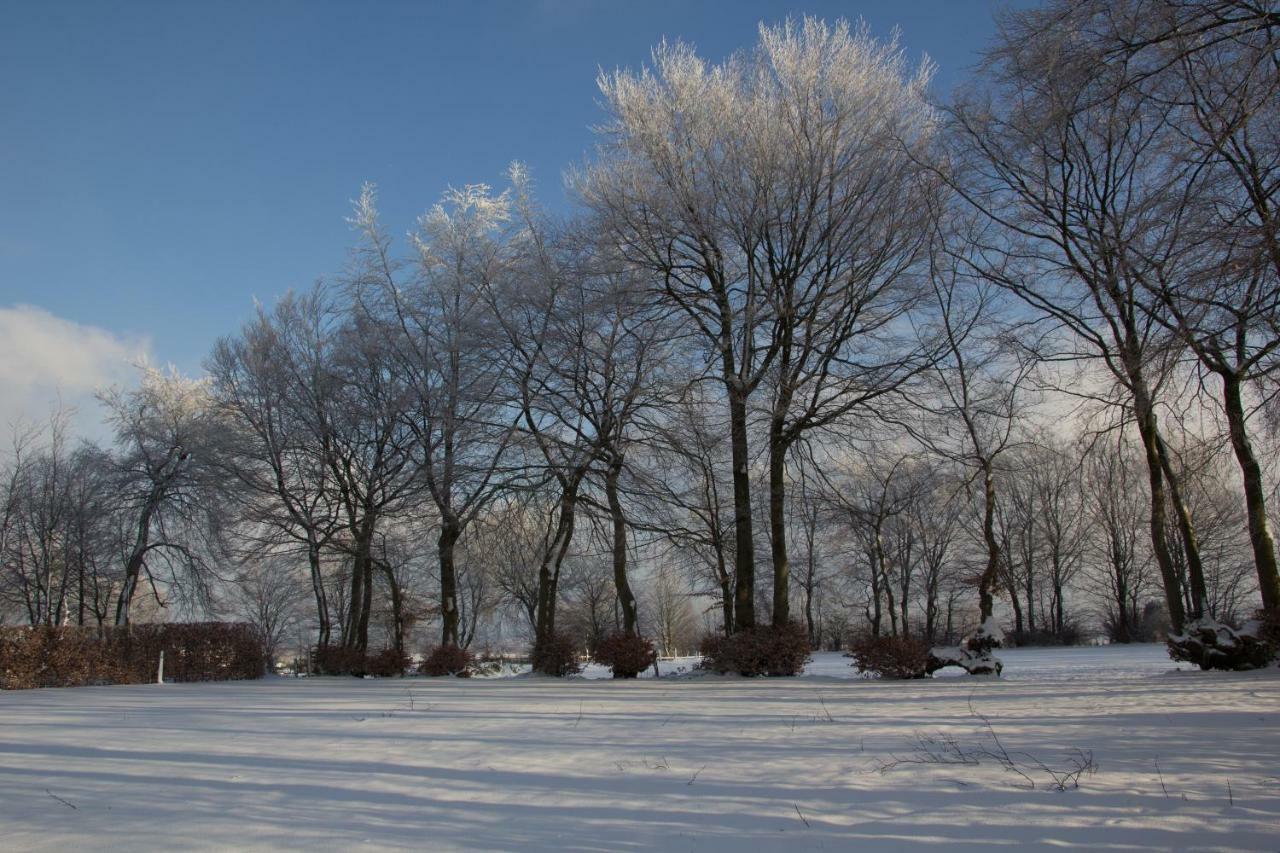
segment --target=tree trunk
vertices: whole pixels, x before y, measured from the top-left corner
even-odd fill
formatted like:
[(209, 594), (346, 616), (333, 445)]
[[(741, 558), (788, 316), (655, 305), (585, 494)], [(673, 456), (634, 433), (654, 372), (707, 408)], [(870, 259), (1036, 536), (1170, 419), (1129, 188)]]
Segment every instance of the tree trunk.
[(746, 398), (734, 388), (729, 387), (729, 405), (731, 436), (731, 454), (734, 501), (735, 536), (735, 611), (734, 630), (739, 631), (755, 628), (755, 571), (749, 452)]
[(317, 642), (320, 647), (328, 646), (330, 642), (331, 629), (327, 598), (323, 582), (323, 578), (319, 547), (313, 542), (308, 542), (308, 560), (317, 610), (318, 626), (318, 637)]
[(636, 601), (629, 584), (627, 573), (627, 558), (626, 521), (618, 491), (618, 481), (622, 467), (622, 459), (615, 459), (610, 465), (606, 473), (605, 485), (606, 495), (612, 522), (612, 548), (614, 581), (617, 599), (622, 611), (623, 621), (623, 633), (630, 638), (636, 636), (637, 626), (637, 612)]
[(555, 616), (558, 582), (561, 566), (572, 540), (574, 531), (578, 480), (575, 478), (564, 485), (559, 505), (556, 531), (543, 557), (539, 570), (535, 641), (536, 646), (548, 641), (555, 634)]
[(1189, 510), (1182, 496), (1179, 477), (1173, 467), (1169, 452), (1157, 428), (1156, 441), (1162, 467), (1169, 489), (1169, 496), (1174, 513), (1187, 564), (1188, 588), (1191, 604), (1187, 617), (1194, 620), (1204, 615), (1207, 598), (1207, 594), (1202, 561)]
[(388, 563), (383, 562), (381, 564), (389, 586), (392, 604), (393, 630), (393, 647), (397, 653), (403, 654), (404, 648), (405, 623), (403, 609), (403, 597), (392, 566)]
[(448, 515), (443, 515), (438, 540), (438, 557), (440, 576), (442, 633), (441, 644), (447, 646), (459, 646), (459, 609), (457, 605), (457, 583), (455, 561), (456, 544), (460, 536), (460, 530), (456, 519)]
[(117, 603), (115, 622), (117, 626), (128, 624), (131, 604), (144, 563), (149, 544), (151, 509), (149, 505), (144, 511), (138, 525), (134, 547), (126, 564), (126, 571)]
[(349, 598), (347, 604), (347, 612), (344, 619), (342, 644), (344, 648), (356, 648), (356, 640), (360, 615), (360, 609), (363, 601), (364, 577), (363, 565), (358, 553), (352, 556)]
[[(871, 568), (872, 598), (872, 605), (871, 626), (873, 638), (879, 638), (881, 633), (882, 614), (881, 595), (881, 567), (877, 547), (873, 544), (869, 551), (869, 560)], [(878, 540), (878, 532), (875, 536)]]
[[(1024, 611), (1019, 596), (1019, 592), (1015, 583), (1012, 582), (1012, 578), (1010, 576), (1006, 585), (1006, 590), (1010, 597), (1010, 603), (1014, 613), (1014, 622), (1015, 632), (1020, 634), (1024, 632), (1025, 628), (1025, 624)], [(1012, 575), (1012, 570), (1007, 574)]]
[(781, 434), (783, 423), (781, 417), (775, 413), (770, 425), (769, 442), (769, 515), (774, 588), (773, 593), (772, 624), (775, 628), (785, 626), (790, 620), (790, 570), (787, 551), (786, 532), (785, 468), (787, 449)]
[(1053, 584), (1053, 608), (1054, 630), (1060, 639), (1064, 633), (1065, 624), (1064, 615), (1063, 586), (1060, 579), (1060, 569), (1055, 565), (1055, 574)]
[(1249, 440), (1239, 378), (1223, 374), (1224, 401), (1232, 447), (1241, 470), (1245, 495), (1249, 533), (1263, 606), (1267, 611), (1280, 612), (1280, 576), (1278, 572), (1274, 540), (1270, 532), (1265, 499), (1265, 490), (1261, 469)]
[(984, 625), (991, 618), (994, 606), (993, 589), (998, 577), (1001, 552), (995, 533), (994, 524), (996, 493), (993, 470), (989, 462), (983, 463), (984, 502), (983, 535), (987, 551), (987, 563), (979, 582), (980, 622)]
[(805, 594), (804, 609), (806, 624), (810, 645), (814, 648), (819, 648), (821, 639), (818, 635), (813, 613), (813, 605), (814, 591), (812, 557), (810, 557), (809, 580), (805, 586)]
[(1181, 595), (1179, 580), (1165, 540), (1165, 517), (1166, 498), (1155, 415), (1145, 389), (1139, 382), (1134, 382), (1134, 409), (1148, 469), (1150, 497), (1150, 535), (1154, 552), (1162, 577), (1172, 630), (1179, 633), (1186, 621)]
[(358, 649), (362, 652), (367, 652), (368, 646), (368, 630), (372, 604), (373, 576), (373, 564), (372, 555), (366, 557), (364, 566), (363, 599), (359, 623), (357, 627), (357, 637)]
[(723, 629), (726, 636), (730, 636), (735, 632), (734, 615), (734, 600), (733, 580), (727, 570), (722, 549), (717, 549), (718, 579), (721, 592), (721, 601), (723, 624)]
[(1024, 589), (1026, 596), (1026, 608), (1027, 630), (1033, 635), (1036, 631), (1036, 605), (1034, 591), (1034, 580), (1035, 572), (1034, 557), (1029, 557), (1025, 567), (1026, 574), (1024, 585)]

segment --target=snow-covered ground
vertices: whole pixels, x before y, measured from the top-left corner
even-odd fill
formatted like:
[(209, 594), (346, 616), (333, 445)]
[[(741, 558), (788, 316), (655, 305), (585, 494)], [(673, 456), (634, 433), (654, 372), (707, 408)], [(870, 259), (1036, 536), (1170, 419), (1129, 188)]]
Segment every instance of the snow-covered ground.
[[(616, 851), (621, 850), (984, 850), (1054, 847), (1124, 850), (1280, 849), (1280, 673), (1177, 673), (1159, 646), (1004, 651), (1005, 679), (959, 677), (907, 683), (858, 680), (840, 655), (817, 655), (805, 678), (770, 680), (694, 676), (621, 682), (584, 679), (269, 679), (262, 682), (40, 690), (0, 694), (0, 850), (351, 849)], [(1074, 790), (1055, 791), (1053, 776), (1079, 761), (1079, 750), (1092, 753), (1098, 769)], [(974, 764), (929, 764), (921, 737), (940, 755), (955, 758), (947, 738)], [(1000, 763), (1001, 748), (1019, 773)]]

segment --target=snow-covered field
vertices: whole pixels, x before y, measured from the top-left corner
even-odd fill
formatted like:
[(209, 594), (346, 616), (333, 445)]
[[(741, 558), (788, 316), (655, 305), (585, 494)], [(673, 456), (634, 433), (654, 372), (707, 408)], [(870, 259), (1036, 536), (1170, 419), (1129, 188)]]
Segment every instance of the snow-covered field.
[[(1176, 673), (1160, 647), (1004, 651), (1006, 679), (958, 677), (906, 683), (856, 680), (840, 655), (817, 655), (806, 678), (778, 680), (700, 677), (618, 682), (582, 679), (270, 679), (262, 682), (41, 690), (0, 694), (0, 848), (7, 850), (255, 849), (752, 850), (1008, 849), (1069, 846), (1116, 850), (1280, 849), (1280, 673)], [(1051, 772), (1070, 769), (1080, 750), (1091, 752), (1098, 768), (1074, 790), (1056, 791)], [(921, 736), (950, 759), (947, 735), (974, 764), (922, 764)], [(1025, 778), (999, 762), (1001, 748)], [(880, 772), (895, 757), (908, 763)]]

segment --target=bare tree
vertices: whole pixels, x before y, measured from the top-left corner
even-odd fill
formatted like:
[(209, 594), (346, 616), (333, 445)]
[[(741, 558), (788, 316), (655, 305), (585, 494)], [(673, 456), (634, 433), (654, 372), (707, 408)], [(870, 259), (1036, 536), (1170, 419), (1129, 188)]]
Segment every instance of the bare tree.
[(653, 576), (649, 591), (652, 631), (659, 653), (665, 656), (673, 656), (693, 648), (696, 642), (697, 622), (688, 593), (670, 570), (659, 569)]
[(459, 539), (485, 506), (509, 485), (510, 476), (501, 467), (514, 432), (495, 346), (497, 327), (485, 297), (509, 257), (500, 229), (510, 218), (509, 194), (492, 195), (486, 185), (473, 185), (446, 193), (445, 199), (421, 218), (414, 242), (417, 253), (417, 276), (402, 282), (399, 263), (393, 258), (390, 240), (379, 223), (373, 186), (364, 186), (352, 220), (363, 239), (352, 281), (358, 306), (379, 324), (389, 344), (385, 354), (390, 368), (404, 378), (409, 390), (404, 420), (415, 439), (417, 466), (439, 522), (437, 546), (443, 645), (460, 645), (461, 614), (455, 553)]
[(255, 561), (232, 579), (228, 604), (232, 615), (257, 627), (267, 654), (269, 670), (274, 668), (283, 645), (289, 637), (295, 636), (304, 619), (302, 604), (307, 600), (306, 584), (296, 572), (296, 564), (287, 557), (276, 557)]
[(1170, 218), (1169, 197), (1177, 194), (1179, 170), (1168, 146), (1169, 109), (1144, 98), (1131, 88), (1132, 68), (1105, 62), (1104, 51), (1078, 37), (1078, 30), (1055, 9), (1008, 14), (1002, 22), (1001, 38), (987, 60), (992, 93), (963, 97), (951, 111), (957, 158), (953, 164), (954, 183), (973, 208), (1001, 227), (981, 243), (974, 264), (1056, 327), (1058, 347), (1049, 358), (1090, 360), (1103, 366), (1123, 392), (1122, 404), (1131, 409), (1146, 455), (1150, 495), (1150, 534), (1173, 623), (1179, 629), (1186, 618), (1164, 534), (1167, 508), (1172, 506), (1191, 566), (1193, 600), (1201, 607), (1205, 590), (1193, 528), (1156, 419), (1170, 352), (1168, 334), (1142, 310), (1148, 284), (1167, 274), (1182, 245), (1183, 218)]
[(334, 312), (325, 292), (318, 288), (305, 295), (287, 295), (269, 312), (263, 308), (238, 336), (220, 339), (208, 361), (211, 389), (225, 427), (218, 432), (216, 464), (231, 483), (231, 499), (239, 506), (247, 542), (259, 527), (269, 532), (259, 546), (270, 551), (280, 546), (280, 538), (303, 550), (309, 570), (320, 646), (329, 646), (332, 633), (331, 593), (326, 587), (324, 555), (344, 529), (328, 456), (335, 450), (325, 417), (336, 389), (328, 366), (332, 358)]
[(203, 562), (198, 540), (207, 529), (213, 491), (209, 468), (196, 454), (211, 445), (207, 433), (215, 427), (206, 384), (148, 369), (139, 387), (131, 391), (111, 390), (101, 395), (116, 433), (117, 452), (113, 456), (113, 478), (121, 509), (124, 573), (116, 604), (115, 624), (127, 624), (139, 583), (145, 576), (159, 601), (155, 569), (160, 562), (172, 570), (167, 578), (175, 591), (184, 591), (197, 599), (204, 597)]
[(698, 592), (712, 596), (720, 613), (720, 626), (726, 635), (733, 634), (735, 593), (733, 514), (730, 497), (733, 488), (724, 475), (729, 466), (728, 441), (722, 422), (711, 414), (713, 406), (704, 393), (702, 384), (690, 383), (669, 402), (667, 418), (651, 425), (649, 438), (653, 467), (659, 473), (649, 481), (654, 501), (670, 511), (659, 514), (660, 532), (682, 558)]
[(1188, 222), (1180, 264), (1164, 277), (1143, 280), (1152, 298), (1151, 315), (1176, 331), (1195, 356), (1201, 369), (1218, 380), (1231, 446), (1241, 471), (1251, 545), (1264, 608), (1280, 609), (1280, 587), (1275, 544), (1268, 523), (1263, 475), (1249, 430), (1249, 387), (1280, 369), (1280, 228), (1275, 189), (1280, 178), (1280, 27), (1274, 8), (1246, 2), (1167, 2), (1131, 4), (1095, 16), (1097, 37), (1111, 46), (1117, 59), (1142, 71), (1134, 86), (1150, 101), (1169, 105), (1181, 169), (1179, 195), (1169, 203)]
[[(985, 566), (978, 577), (979, 617), (985, 627), (993, 612), (994, 590), (1007, 555), (997, 536), (998, 485), (1006, 455), (1020, 444), (1018, 432), (1026, 416), (1030, 363), (1011, 340), (1013, 333), (1000, 318), (999, 291), (985, 276), (968, 274), (971, 267), (960, 253), (969, 251), (970, 233), (940, 236), (931, 253), (931, 283), (936, 310), (933, 321), (921, 326), (923, 336), (939, 341), (940, 353), (929, 368), (931, 394), (918, 394), (912, 401), (923, 420), (902, 422), (915, 439), (931, 451), (970, 472), (965, 486), (976, 484), (981, 496), (981, 536), (985, 551)], [(944, 238), (962, 243), (959, 249), (943, 247)]]
[(561, 566), (573, 542), (584, 487), (602, 465), (612, 527), (614, 577), (627, 634), (635, 633), (636, 607), (626, 576), (626, 524), (617, 490), (631, 430), (641, 412), (655, 403), (653, 373), (661, 361), (659, 339), (654, 337), (655, 323), (635, 310), (633, 281), (602, 264), (591, 247), (569, 231), (553, 240), (547, 220), (533, 208), (523, 171), (517, 168), (512, 172), (523, 229), (521, 256), (508, 279), (489, 291), (494, 316), (501, 322), (506, 379), (513, 391), (525, 447), (548, 482), (555, 484), (558, 496), (546, 529), (538, 578), (536, 648), (555, 635), (555, 613)]
[(761, 29), (757, 48), (711, 67), (684, 44), (665, 45), (653, 53), (654, 70), (601, 76), (600, 85), (610, 116), (599, 158), (576, 181), (583, 199), (627, 262), (651, 273), (660, 286), (655, 298), (683, 312), (722, 384), (729, 415), (735, 546), (735, 629), (755, 626), (755, 569), (748, 424), (749, 402), (766, 381), (773, 381), (770, 415), (770, 537), (774, 569), (774, 623), (789, 620), (789, 571), (786, 550), (784, 476), (787, 452), (807, 430), (822, 428), (900, 381), (907, 361), (893, 346), (894, 319), (909, 305), (900, 286), (918, 248), (923, 172), (902, 149), (917, 145), (930, 129), (931, 113), (921, 97), (929, 69), (911, 75), (896, 44), (879, 44), (864, 31), (809, 20)]
[(1097, 444), (1086, 458), (1087, 510), (1092, 534), (1088, 539), (1092, 553), (1090, 579), (1102, 610), (1104, 625), (1112, 640), (1123, 643), (1153, 639), (1145, 634), (1143, 624), (1146, 601), (1155, 591), (1155, 579), (1151, 571), (1151, 549), (1143, 543), (1138, 531), (1144, 511), (1143, 501), (1135, 492), (1138, 462), (1129, 448)]

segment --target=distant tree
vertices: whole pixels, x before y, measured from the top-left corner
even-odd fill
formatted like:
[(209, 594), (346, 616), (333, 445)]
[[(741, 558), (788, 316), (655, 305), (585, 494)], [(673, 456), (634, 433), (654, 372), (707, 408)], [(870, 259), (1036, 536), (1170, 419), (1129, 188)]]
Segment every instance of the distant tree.
[(217, 511), (216, 482), (209, 464), (198, 454), (212, 445), (209, 432), (217, 428), (206, 383), (147, 369), (138, 388), (129, 391), (113, 389), (101, 395), (116, 435), (110, 478), (117, 493), (124, 571), (116, 606), (115, 625), (127, 624), (140, 581), (146, 578), (159, 600), (155, 574), (161, 565), (171, 570), (166, 578), (174, 591), (185, 592), (196, 600), (207, 598), (204, 556), (200, 540), (206, 532), (217, 527), (211, 516)]
[(246, 543), (253, 542), (256, 530), (264, 531), (256, 544), (260, 552), (295, 547), (303, 552), (308, 566), (320, 647), (331, 644), (334, 608), (326, 571), (328, 553), (344, 531), (337, 488), (330, 472), (331, 455), (336, 448), (327, 425), (337, 386), (330, 370), (335, 324), (339, 322), (329, 293), (318, 287), (307, 294), (285, 296), (271, 311), (264, 309), (236, 335), (218, 340), (207, 363), (213, 397), (223, 426), (214, 438), (217, 448), (216, 460), (242, 522), (241, 533)]
[(303, 605), (307, 598), (306, 583), (296, 574), (296, 565), (289, 558), (276, 558), (256, 561), (247, 566), (232, 579), (228, 606), (231, 616), (256, 626), (266, 651), (269, 669), (273, 668), (287, 639), (295, 636), (305, 619)]

